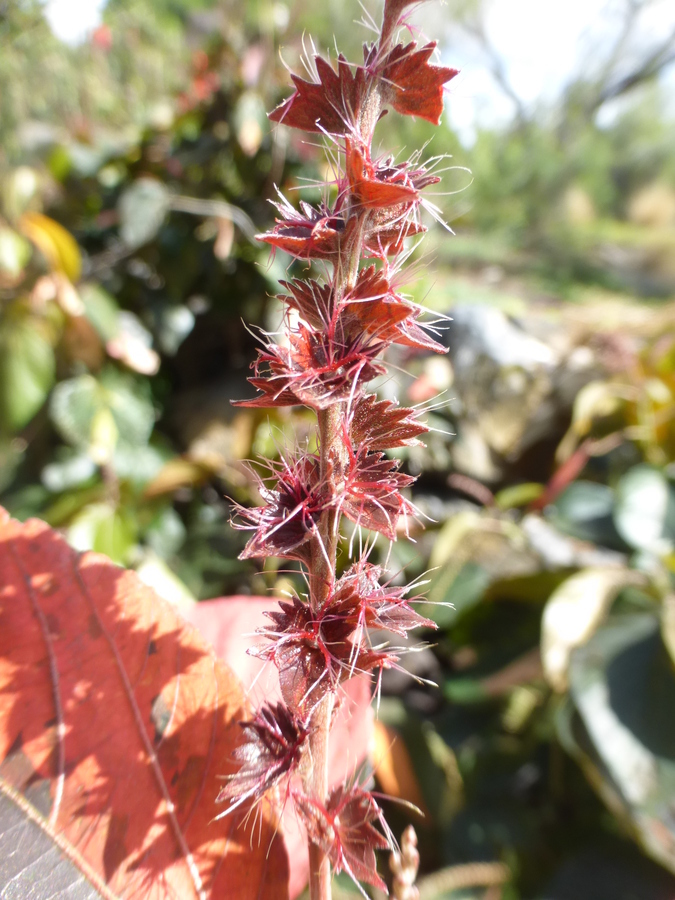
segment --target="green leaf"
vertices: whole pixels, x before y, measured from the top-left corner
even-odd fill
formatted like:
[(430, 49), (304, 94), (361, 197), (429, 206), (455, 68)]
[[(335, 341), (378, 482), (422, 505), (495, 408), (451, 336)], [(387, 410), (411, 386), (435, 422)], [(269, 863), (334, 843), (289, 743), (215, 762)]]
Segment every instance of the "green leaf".
[(172, 506), (166, 506), (158, 511), (147, 529), (144, 536), (146, 541), (159, 557), (166, 559), (174, 555), (180, 548), (186, 539), (186, 530), (181, 518)]
[(0, 269), (15, 278), (20, 274), (31, 256), (31, 247), (29, 242), (14, 230), (7, 227), (0, 227)]
[(94, 461), (86, 454), (74, 452), (68, 448), (62, 448), (67, 449), (67, 453), (59, 454), (59, 458), (48, 464), (43, 469), (41, 475), (42, 482), (49, 491), (57, 493), (78, 487), (91, 479), (97, 471)]
[(28, 238), (36, 245), (44, 256), (50, 268), (54, 271), (63, 273), (73, 283), (78, 281), (81, 273), (82, 265), (82, 258), (79, 246), (71, 233), (60, 224), (49, 217), (34, 211), (27, 211), (21, 217), (19, 225)]
[(115, 448), (113, 460), (113, 466), (118, 477), (127, 481), (137, 488), (142, 488), (156, 477), (161, 470), (170, 456), (168, 452), (159, 449), (153, 445), (139, 446), (132, 445), (121, 440)]
[(114, 562), (123, 565), (127, 562), (130, 549), (135, 544), (136, 530), (133, 518), (128, 512), (109, 503), (102, 502), (88, 505), (75, 517), (67, 531), (67, 538), (72, 547), (80, 551), (91, 550), (105, 554)]
[(136, 572), (143, 582), (151, 587), (162, 597), (171, 603), (182, 612), (187, 612), (197, 600), (187, 587), (165, 562), (151, 551), (146, 551), (143, 556), (142, 561), (136, 565)]
[(155, 316), (158, 343), (163, 353), (174, 356), (182, 343), (195, 327), (195, 316), (187, 306), (179, 305), (167, 307), (164, 302)]
[(547, 679), (554, 689), (562, 692), (568, 688), (568, 672), (570, 657), (574, 649), (587, 643), (607, 614), (613, 601), (620, 590), (628, 586), (643, 586), (647, 579), (640, 573), (622, 568), (589, 568), (567, 578), (552, 594), (547, 602), (542, 619), (541, 642), (542, 662)]
[(621, 546), (621, 540), (616, 530), (612, 517), (614, 502), (613, 490), (605, 485), (580, 480), (571, 484), (556, 501), (550, 515), (552, 522), (562, 531), (578, 538), (611, 547)]
[(54, 424), (64, 439), (77, 447), (89, 449), (91, 424), (100, 405), (99, 398), (99, 384), (92, 375), (82, 375), (61, 382), (53, 392), (50, 405), (50, 414)]
[(446, 679), (443, 685), (443, 692), (445, 696), (452, 704), (463, 705), (470, 705), (483, 703), (490, 699), (489, 696), (481, 684), (480, 680), (476, 679), (461, 677)]
[(6, 319), (0, 330), (0, 424), (11, 431), (19, 430), (30, 421), (44, 403), (55, 379), (55, 361), (52, 346), (30, 316)]
[(30, 484), (16, 490), (8, 496), (3, 497), (3, 505), (13, 518), (23, 521), (34, 516), (39, 515), (50, 498), (49, 492), (40, 484)]
[(154, 425), (154, 410), (151, 402), (147, 383), (112, 368), (104, 371), (98, 380), (88, 373), (62, 382), (53, 391), (50, 410), (53, 422), (66, 441), (88, 453), (97, 462), (110, 462), (117, 447), (141, 448), (146, 445)]
[(491, 582), (491, 575), (478, 563), (467, 562), (458, 571), (447, 568), (436, 573), (429, 582), (428, 595), (431, 602), (419, 605), (420, 614), (429, 617), (441, 628), (451, 627), (466, 613), (480, 603)]
[(170, 193), (161, 182), (151, 178), (140, 178), (122, 193), (118, 205), (121, 239), (129, 248), (137, 248), (150, 241), (156, 236), (163, 223), (169, 208)]
[(9, 439), (0, 438), (0, 493), (7, 488), (13, 483), (17, 471), (24, 458), (26, 449), (26, 442), (19, 438)]
[(661, 613), (661, 618), (662, 632), (664, 643), (670, 655), (673, 664), (675, 664), (675, 594), (672, 593), (664, 598)]
[(659, 469), (646, 465), (638, 465), (629, 470), (620, 481), (616, 490), (616, 501), (614, 511), (614, 521), (618, 532), (631, 547), (648, 552), (659, 553), (668, 553), (675, 541), (675, 494), (667, 478)]
[(39, 516), (55, 528), (68, 525), (83, 508), (106, 497), (106, 488), (100, 481), (81, 488), (72, 488), (60, 494), (51, 505), (43, 506)]
[(98, 285), (92, 284), (85, 284), (79, 290), (79, 295), (85, 310), (85, 315), (103, 341), (106, 342), (116, 336), (118, 329), (119, 308), (114, 298)]
[(504, 510), (525, 506), (529, 504), (540, 497), (544, 490), (544, 485), (536, 482), (528, 482), (507, 487), (498, 492), (495, 496), (495, 504), (499, 509)]

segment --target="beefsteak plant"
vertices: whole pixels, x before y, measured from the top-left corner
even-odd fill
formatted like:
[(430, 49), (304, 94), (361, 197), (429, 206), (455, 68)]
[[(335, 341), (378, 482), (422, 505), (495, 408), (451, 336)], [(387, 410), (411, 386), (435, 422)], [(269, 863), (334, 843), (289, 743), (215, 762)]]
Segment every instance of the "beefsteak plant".
[(308, 595), (280, 603), (262, 634), (264, 642), (255, 652), (278, 667), (283, 703), (265, 705), (251, 721), (241, 723), (247, 739), (236, 752), (240, 768), (219, 794), (228, 809), (253, 805), (271, 790), (293, 804), (309, 838), (311, 900), (330, 899), (331, 869), (385, 889), (376, 867), (375, 850), (391, 847), (392, 839), (375, 798), (359, 783), (328, 790), (327, 747), (342, 682), (358, 673), (375, 673), (398, 663), (394, 649), (370, 644), (368, 628), (386, 629), (404, 637), (414, 626), (434, 626), (415, 611), (406, 589), (382, 582), (383, 570), (368, 560), (368, 548), (338, 579), (336, 564), (341, 517), (394, 541), (414, 509), (403, 492), (413, 481), (385, 451), (415, 444), (428, 429), (414, 409), (403, 408), (368, 391), (368, 382), (386, 371), (381, 357), (391, 343), (427, 351), (445, 352), (419, 321), (422, 310), (399, 292), (400, 269), (407, 256), (405, 240), (426, 230), (420, 219), (423, 189), (440, 180), (416, 155), (404, 163), (372, 152), (375, 127), (388, 108), (438, 124), (443, 107), (443, 88), (457, 71), (432, 63), (436, 44), (398, 43), (398, 33), (414, 0), (386, 0), (377, 42), (365, 46), (363, 63), (353, 66), (340, 54), (335, 64), (315, 55), (309, 81), (292, 75), (296, 91), (269, 116), (275, 122), (321, 136), (337, 165), (331, 203), (295, 208), (282, 196), (274, 229), (258, 238), (310, 264), (321, 259), (325, 278), (286, 281), (285, 340), (265, 342), (252, 366), (257, 397), (238, 404), (253, 407), (304, 405), (316, 411), (318, 422), (318, 452), (298, 448), (269, 468), (259, 487), (264, 506), (240, 510), (241, 526), (253, 532), (242, 557), (279, 557), (300, 562), (306, 575)]

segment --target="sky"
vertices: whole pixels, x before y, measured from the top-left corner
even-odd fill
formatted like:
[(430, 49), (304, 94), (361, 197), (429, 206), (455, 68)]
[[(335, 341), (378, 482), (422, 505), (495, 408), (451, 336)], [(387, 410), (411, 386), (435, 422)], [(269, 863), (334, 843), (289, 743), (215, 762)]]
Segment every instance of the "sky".
[[(489, 40), (504, 62), (508, 80), (525, 106), (555, 98), (574, 74), (592, 66), (616, 34), (625, 0), (492, 0), (487, 5), (485, 28)], [(510, 120), (515, 110), (514, 105), (496, 85), (477, 46), (466, 39), (465, 35), (451, 26), (448, 33), (449, 43), (442, 62), (460, 69), (460, 74), (450, 85), (449, 117), (453, 127), (468, 144), (477, 124), (492, 125)], [(668, 34), (675, 26), (675, 0), (655, 0), (636, 32), (631, 35), (628, 49), (636, 50), (654, 41), (655, 37)], [(662, 79), (669, 85), (671, 95), (675, 100), (675, 64)], [(629, 51), (624, 64), (631, 66)]]
[[(487, 0), (486, 29), (489, 39), (503, 60), (510, 82), (525, 104), (553, 98), (572, 75), (586, 65), (592, 65), (597, 47), (610, 39), (618, 21), (615, 14), (624, 4), (626, 0)], [(450, 26), (447, 32), (450, 44), (442, 62), (461, 69), (461, 73), (450, 85), (449, 121), (465, 144), (471, 144), (478, 125), (493, 125), (508, 121), (514, 113), (513, 104), (495, 84), (478, 49)], [(45, 11), (54, 32), (67, 43), (80, 43), (99, 23), (106, 0), (46, 0)], [(675, 27), (675, 0), (654, 0), (641, 32), (631, 37), (635, 46)], [(431, 4), (420, 9), (423, 31), (432, 35), (439, 16), (447, 18), (447, 9)], [(675, 65), (670, 67), (666, 80), (675, 99)]]
[(80, 43), (101, 22), (101, 16), (106, 0), (48, 0), (45, 4), (45, 14), (54, 33), (63, 41), (70, 44)]

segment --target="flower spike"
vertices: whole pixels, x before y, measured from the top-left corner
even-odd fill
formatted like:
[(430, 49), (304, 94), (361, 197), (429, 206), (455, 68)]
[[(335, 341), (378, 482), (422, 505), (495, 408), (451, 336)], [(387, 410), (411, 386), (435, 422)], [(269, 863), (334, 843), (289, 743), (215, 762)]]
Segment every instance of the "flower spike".
[(267, 477), (255, 476), (262, 504), (253, 508), (238, 507), (239, 527), (253, 532), (240, 558), (280, 557), (298, 562), (308, 587), (307, 595), (280, 602), (259, 632), (260, 643), (249, 652), (278, 669), (282, 703), (266, 706), (242, 725), (245, 739), (234, 756), (240, 767), (218, 796), (230, 811), (286, 790), (310, 843), (310, 900), (330, 900), (330, 869), (386, 890), (376, 866), (376, 852), (394, 844), (374, 795), (358, 785), (329, 785), (327, 746), (343, 683), (356, 675), (372, 677), (378, 693), (384, 669), (400, 668), (399, 655), (407, 649), (371, 641), (371, 629), (405, 638), (413, 628), (435, 629), (435, 623), (416, 611), (412, 587), (396, 586), (370, 558), (375, 538), (366, 539), (366, 549), (337, 576), (338, 552), (342, 517), (350, 520), (358, 537), (364, 528), (394, 542), (417, 512), (405, 493), (414, 481), (386, 451), (416, 445), (431, 428), (419, 419), (420, 411), (377, 396), (368, 383), (387, 372), (386, 353), (391, 344), (422, 352), (447, 353), (421, 308), (400, 292), (398, 274), (412, 249), (405, 243), (427, 231), (421, 215), (441, 216), (424, 192), (439, 181), (436, 158), (424, 164), (418, 151), (405, 161), (372, 153), (376, 123), (388, 109), (438, 124), (443, 110), (444, 87), (458, 72), (431, 62), (437, 44), (399, 43), (399, 29), (416, 0), (386, 0), (379, 40), (364, 47), (363, 64), (353, 66), (340, 54), (333, 63), (318, 54), (308, 61), (309, 78), (293, 77), (294, 92), (269, 115), (272, 121), (327, 138), (335, 176), (324, 201), (314, 206), (301, 201), (296, 209), (279, 193), (276, 223), (257, 239), (307, 264), (307, 277), (283, 281), (284, 333), (278, 341), (265, 335), (248, 380), (257, 393), (236, 405), (255, 408), (303, 405), (317, 413), (316, 451), (298, 449), (268, 466)]

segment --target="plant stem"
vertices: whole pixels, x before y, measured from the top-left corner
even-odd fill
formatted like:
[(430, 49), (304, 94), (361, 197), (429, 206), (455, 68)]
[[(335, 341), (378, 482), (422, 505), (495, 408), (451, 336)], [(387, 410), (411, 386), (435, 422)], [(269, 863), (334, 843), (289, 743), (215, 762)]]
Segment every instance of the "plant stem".
[[(311, 796), (325, 804), (328, 792), (328, 742), (333, 706), (333, 692), (328, 691), (314, 712), (314, 728), (311, 736), (310, 751), (312, 755)], [(310, 900), (331, 900), (331, 870), (328, 855), (317, 845), (309, 840), (310, 883)]]
[[(323, 606), (331, 592), (335, 576), (339, 524), (336, 510), (330, 507), (322, 515), (318, 529), (318, 540), (313, 542), (312, 559), (310, 574), (310, 604), (316, 612)], [(333, 495), (343, 476), (345, 450), (342, 438), (342, 404), (337, 404), (318, 412), (319, 445), (320, 451), (320, 474), (324, 489), (329, 496)]]
[[(313, 610), (319, 610), (328, 599), (334, 585), (338, 536), (338, 516), (334, 509), (325, 510), (319, 525), (319, 540), (314, 542), (310, 579), (310, 602)], [(334, 700), (333, 693), (329, 689), (313, 713), (310, 739), (311, 771), (306, 788), (308, 795), (324, 805), (328, 795), (328, 742)], [(342, 413), (340, 403), (318, 413), (321, 477), (326, 489), (332, 492), (336, 481), (341, 479), (344, 453), (342, 437)], [(327, 854), (310, 840), (309, 845), (310, 877), (310, 900), (331, 900), (331, 869)]]

